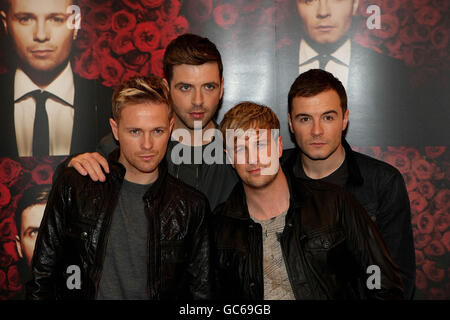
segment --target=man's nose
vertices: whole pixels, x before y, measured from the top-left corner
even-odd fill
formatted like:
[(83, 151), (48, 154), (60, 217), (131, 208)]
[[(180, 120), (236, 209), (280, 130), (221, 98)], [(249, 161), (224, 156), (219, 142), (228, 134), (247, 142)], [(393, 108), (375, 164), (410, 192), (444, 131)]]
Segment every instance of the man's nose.
[(153, 145), (153, 136), (152, 138), (151, 133), (145, 133), (143, 136), (142, 144), (142, 148), (148, 150), (152, 149)]
[(193, 95), (192, 100), (192, 104), (196, 106), (202, 106), (203, 104), (203, 94), (201, 89), (195, 89)]
[(328, 0), (316, 0), (318, 1), (317, 8), (317, 18), (325, 18), (331, 15)]
[(312, 136), (321, 136), (323, 133), (323, 128), (321, 123), (320, 120), (315, 120), (313, 123), (313, 125), (311, 131)]
[(50, 34), (49, 29), (45, 20), (38, 19), (35, 25), (34, 35), (34, 40), (40, 42), (48, 41), (50, 37)]

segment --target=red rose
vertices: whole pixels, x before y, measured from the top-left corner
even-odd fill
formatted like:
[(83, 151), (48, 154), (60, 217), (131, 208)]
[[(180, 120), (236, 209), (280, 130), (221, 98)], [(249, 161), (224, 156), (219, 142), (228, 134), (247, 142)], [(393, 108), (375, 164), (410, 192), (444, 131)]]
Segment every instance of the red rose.
[(104, 80), (106, 80), (102, 83), (106, 86), (112, 87), (116, 86), (120, 84), (120, 80), (125, 70), (121, 63), (117, 60), (110, 56), (107, 56), (102, 59), (101, 64), (102, 62), (101, 69), (101, 75)]
[(149, 59), (142, 67), (139, 73), (144, 76), (148, 76), (153, 74), (151, 69), (151, 65), (152, 59)]
[(0, 269), (0, 292), (6, 292), (7, 290), (7, 277), (4, 271)]
[(415, 255), (416, 265), (419, 266), (423, 264), (424, 262), (424, 255), (422, 251), (420, 250), (415, 250)]
[(9, 204), (9, 203), (11, 199), (11, 194), (9, 190), (5, 185), (0, 183), (0, 207), (4, 207)]
[(373, 30), (373, 34), (377, 37), (381, 39), (386, 39), (391, 38), (395, 35), (396, 35), (399, 29), (399, 22), (396, 16), (395, 16), (388, 14), (384, 14), (380, 16), (381, 22), (381, 27), (382, 28)]
[(450, 253), (450, 231), (446, 231), (448, 232), (445, 232), (441, 239), (441, 241), (445, 247), (448, 253), (449, 251)]
[(430, 234), (434, 229), (434, 220), (432, 216), (427, 212), (424, 212), (418, 216), (417, 225), (419, 232), (421, 232), (423, 234)]
[(433, 174), (433, 168), (431, 164), (425, 160), (423, 159), (416, 159), (412, 161), (412, 167), (413, 171), (419, 180), (427, 180), (431, 178)]
[(447, 180), (450, 180), (450, 166), (448, 162), (444, 162), (443, 166), (448, 168), (446, 172), (443, 172), (441, 168), (439, 167), (434, 163), (432, 165), (434, 173), (432, 179), (436, 180), (440, 180), (445, 178), (447, 175)]
[(446, 251), (442, 243), (438, 240), (433, 240), (423, 249), (425, 250), (423, 250), (426, 256), (432, 258), (432, 257), (436, 257), (444, 255)]
[(434, 48), (437, 49), (443, 49), (447, 47), (448, 45), (449, 39), (449, 35), (448, 31), (445, 27), (445, 26), (442, 25), (435, 28), (434, 28), (431, 34), (431, 42)]
[(444, 232), (449, 228), (450, 224), (449, 215), (447, 211), (445, 210), (438, 210), (440, 211), (436, 211), (433, 216), (436, 228), (439, 232)]
[(435, 159), (442, 155), (446, 150), (446, 146), (426, 146), (425, 149), (426, 156), (431, 159)]
[(111, 7), (112, 3), (112, 1), (110, 0), (90, 0), (88, 1), (89, 5), (90, 5), (94, 7), (101, 7), (99, 8), (107, 7)]
[(427, 279), (424, 273), (420, 270), (416, 270), (416, 276), (415, 283), (416, 287), (420, 290), (423, 290), (427, 288)]
[(410, 17), (410, 13), (409, 9), (405, 7), (402, 7), (397, 10), (396, 15), (399, 21), (399, 22), (402, 27), (409, 23)]
[(87, 27), (80, 30), (79, 30), (75, 44), (76, 47), (81, 50), (86, 50), (92, 47), (97, 40), (97, 36), (95, 30), (94, 31), (91, 27)]
[(156, 50), (156, 51), (152, 53), (151, 62), (151, 69), (153, 74), (158, 76), (163, 77), (164, 76), (163, 71), (163, 60), (165, 49), (159, 49), (161, 50)]
[(163, 2), (161, 9), (163, 16), (165, 20), (170, 20), (175, 19), (178, 15), (180, 11), (182, 4), (180, 0), (171, 0), (167, 1), (167, 0)]
[(51, 184), (52, 182), (53, 173), (53, 169), (50, 165), (46, 164), (40, 164), (33, 169), (32, 173), (32, 177), (36, 184), (40, 185), (43, 184)]
[(148, 60), (149, 56), (147, 53), (142, 53), (138, 50), (134, 50), (120, 57), (119, 60), (127, 69), (135, 70), (136, 71), (140, 69), (145, 63)]
[(428, 234), (416, 233), (414, 236), (414, 240), (415, 248), (417, 249), (421, 249), (425, 247), (431, 240), (431, 238), (430, 234)]
[(436, 267), (436, 262), (434, 261), (427, 260), (424, 264), (422, 268), (425, 274), (428, 279), (433, 281), (434, 282), (438, 282), (442, 281), (445, 275), (445, 270), (440, 268)]
[(18, 255), (15, 241), (8, 241), (3, 243), (3, 251), (8, 255), (12, 257), (13, 262), (15, 262), (19, 260), (19, 256)]
[(221, 27), (226, 30), (233, 25), (236, 21), (238, 17), (238, 13), (236, 8), (234, 4), (229, 3), (225, 3), (218, 6), (214, 9), (213, 14), (215, 22)]
[(432, 0), (431, 2), (431, 6), (435, 8), (441, 12), (446, 12), (448, 9), (450, 5), (449, 1), (437, 0)]
[(408, 148), (406, 149), (405, 149), (404, 153), (411, 161), (415, 159), (422, 159), (422, 157), (417, 149), (413, 148)]
[(18, 177), (22, 170), (20, 163), (8, 158), (0, 158), (0, 183), (7, 185)]
[(8, 284), (9, 290), (9, 291), (16, 292), (21, 290), (22, 286), (22, 281), (21, 281), (19, 272), (17, 266), (14, 265), (9, 267), (7, 276), (9, 285)]
[(191, 21), (195, 21), (199, 24), (201, 24), (205, 22), (210, 18), (212, 11), (213, 6), (212, 1), (213, 0), (188, 0), (187, 8), (188, 16), (189, 16)]
[(100, 57), (104, 56), (105, 55), (109, 55), (111, 50), (113, 34), (109, 32), (105, 32), (107, 33), (102, 33), (94, 45), (94, 52)]
[(189, 27), (189, 23), (185, 17), (183, 16), (178, 16), (173, 22), (174, 27), (175, 25), (175, 34), (178, 36), (188, 32)]
[(132, 34), (129, 32), (122, 32), (118, 34), (117, 34), (112, 43), (112, 48), (113, 52), (119, 55), (122, 55), (127, 53), (135, 49), (133, 42)]
[(130, 69), (127, 69), (123, 75), (121, 81), (123, 82), (128, 80), (134, 77), (140, 76), (141, 75), (140, 73)]
[(409, 172), (411, 164), (410, 161), (406, 155), (402, 153), (387, 153), (384, 158), (384, 162), (385, 161), (390, 164), (397, 168), (401, 173), (404, 173)]
[(164, 0), (140, 0), (144, 7), (149, 8), (155, 8), (160, 7)]
[(423, 195), (426, 199), (431, 199), (433, 196), (435, 192), (435, 188), (434, 186), (431, 182), (427, 181), (420, 181), (418, 185), (418, 192)]
[(412, 0), (414, 8), (420, 8), (427, 4), (430, 0)]
[(0, 237), (3, 240), (9, 239), (14, 240), (15, 235), (17, 234), (17, 231), (15, 223), (13, 218), (11, 217), (10, 217), (5, 219), (0, 222)]
[(416, 177), (410, 172), (406, 172), (408, 173), (403, 173), (402, 175), (406, 185), (406, 188), (408, 192), (409, 193), (413, 191), (417, 188), (418, 184)]
[(441, 17), (441, 15), (439, 11), (432, 7), (428, 6), (423, 6), (416, 12), (414, 16), (416, 20), (419, 24), (434, 26), (438, 23)]
[(113, 15), (112, 20), (112, 29), (117, 33), (131, 31), (136, 27), (136, 19), (134, 15), (125, 10), (120, 10)]
[(429, 26), (417, 24), (414, 24), (413, 27), (413, 35), (416, 43), (417, 42), (425, 42), (429, 40), (430, 38), (431, 31), (431, 27)]
[(409, 24), (400, 30), (399, 34), (399, 38), (401, 41), (403, 43), (407, 45), (411, 44), (414, 42), (415, 42), (413, 26)]
[(134, 10), (141, 11), (143, 11), (143, 9), (139, 0), (122, 0), (122, 2), (130, 8)]
[(109, 9), (103, 7), (99, 7), (90, 11), (87, 17), (87, 19), (90, 23), (96, 30), (103, 31), (108, 31), (111, 29), (112, 25), (112, 11)]
[(97, 79), (100, 73), (100, 61), (94, 53), (93, 49), (89, 49), (82, 54), (80, 58), (75, 60), (75, 67), (74, 71), (82, 77), (88, 79)]
[(441, 209), (446, 210), (450, 207), (450, 190), (448, 189), (441, 189), (437, 194), (434, 199), (434, 203), (437, 209)]
[(137, 26), (133, 34), (134, 41), (137, 48), (142, 52), (150, 52), (154, 50), (158, 47), (160, 40), (160, 31), (154, 22), (145, 22), (137, 25)]

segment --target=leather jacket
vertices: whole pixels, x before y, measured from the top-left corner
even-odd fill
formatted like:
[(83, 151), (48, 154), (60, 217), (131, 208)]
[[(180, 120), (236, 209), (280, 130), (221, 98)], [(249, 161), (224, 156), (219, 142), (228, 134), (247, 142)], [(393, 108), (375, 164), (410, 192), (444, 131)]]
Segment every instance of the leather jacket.
[[(397, 266), (392, 259), (377, 229), (365, 211), (351, 195), (341, 188), (327, 183), (309, 181), (287, 176), (290, 192), (290, 206), (286, 216), (285, 227), (279, 238), (290, 284), (296, 299), (402, 299), (403, 292)], [(240, 182), (234, 189), (227, 202), (218, 207), (214, 212), (211, 224), (213, 236), (212, 248), (216, 282), (219, 298), (229, 299), (262, 300), (264, 296), (262, 227), (251, 219), (247, 208), (243, 186)], [(367, 272), (367, 268), (372, 265), (377, 265), (380, 269), (381, 288), (369, 290), (365, 283), (371, 274)]]
[[(354, 196), (363, 207), (377, 226), (394, 260), (399, 267), (403, 285), (405, 299), (412, 299), (414, 294), (416, 266), (415, 259), (414, 241), (411, 223), (411, 213), (408, 195), (402, 175), (396, 168), (386, 163), (363, 154), (353, 151), (348, 143), (343, 139), (342, 144), (345, 150), (348, 169), (348, 178), (344, 188)], [(285, 170), (290, 170), (297, 177), (301, 163), (301, 151), (298, 148), (284, 151), (283, 156), (283, 162)]]
[[(32, 266), (33, 279), (27, 284), (27, 299), (96, 299), (103, 265), (111, 222), (125, 174), (125, 168), (118, 161), (119, 149), (109, 156), (110, 173), (104, 183), (94, 182), (88, 177), (81, 176), (72, 168), (66, 168), (54, 183), (43, 218), (36, 243)], [(163, 159), (159, 167), (159, 176), (144, 196), (145, 210), (148, 220), (148, 270), (147, 291), (150, 299), (207, 299), (211, 297), (210, 261), (210, 248), (207, 218), (210, 214), (209, 206), (204, 195), (171, 176), (167, 173), (167, 165)], [(67, 273), (67, 268), (73, 264), (81, 269), (81, 289), (69, 289), (66, 283), (73, 273)]]

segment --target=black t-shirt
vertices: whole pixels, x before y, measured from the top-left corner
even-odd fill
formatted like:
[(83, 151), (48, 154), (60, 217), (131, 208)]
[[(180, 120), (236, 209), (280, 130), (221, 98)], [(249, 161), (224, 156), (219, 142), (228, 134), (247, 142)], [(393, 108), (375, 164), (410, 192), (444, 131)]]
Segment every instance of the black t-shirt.
[(322, 181), (344, 187), (347, 181), (349, 175), (348, 170), (347, 158), (344, 161), (338, 169), (329, 175), (323, 178), (319, 179), (312, 179), (305, 174), (303, 166), (300, 159), (299, 163), (294, 167), (294, 175), (299, 178), (307, 179), (311, 180)]

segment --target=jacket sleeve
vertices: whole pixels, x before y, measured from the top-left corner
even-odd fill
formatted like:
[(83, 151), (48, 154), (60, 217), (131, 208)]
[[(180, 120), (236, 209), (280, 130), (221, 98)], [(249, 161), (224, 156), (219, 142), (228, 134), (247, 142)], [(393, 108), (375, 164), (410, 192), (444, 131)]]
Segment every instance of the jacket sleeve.
[(212, 298), (212, 286), (213, 284), (211, 271), (210, 244), (210, 226), (209, 219), (211, 214), (208, 201), (204, 197), (203, 203), (196, 208), (197, 217), (191, 221), (195, 223), (190, 227), (193, 228), (192, 238), (192, 245), (190, 255), (190, 261), (188, 266), (189, 288), (192, 299), (199, 300)]
[(32, 264), (31, 268), (32, 274), (32, 279), (26, 285), (26, 298), (29, 300), (37, 300), (56, 299), (57, 295), (55, 289), (57, 284), (56, 269), (58, 264), (58, 260), (63, 250), (63, 230), (64, 216), (63, 218), (65, 199), (62, 191), (62, 180), (58, 179), (54, 184), (50, 192), (43, 218), (41, 223), (36, 241), (34, 254), (32, 260)]
[[(394, 299), (403, 299), (403, 289), (398, 268), (384, 242), (381, 235), (376, 226), (364, 209), (349, 193), (343, 191), (340, 205), (341, 209), (341, 221), (347, 237), (349, 250), (363, 275), (361, 284), (365, 291), (365, 296), (370, 299), (381, 299), (385, 300)], [(369, 288), (369, 284), (376, 284), (377, 274), (379, 270), (379, 288)], [(374, 283), (371, 279), (375, 279)]]
[(404, 289), (404, 295), (405, 299), (412, 299), (414, 291), (415, 275), (416, 269), (415, 258), (414, 241), (411, 223), (411, 218), (410, 203), (404, 181), (400, 173), (396, 170), (395, 174), (380, 188), (381, 192), (379, 200), (380, 205), (378, 212), (376, 223), (393, 258), (399, 267)]

